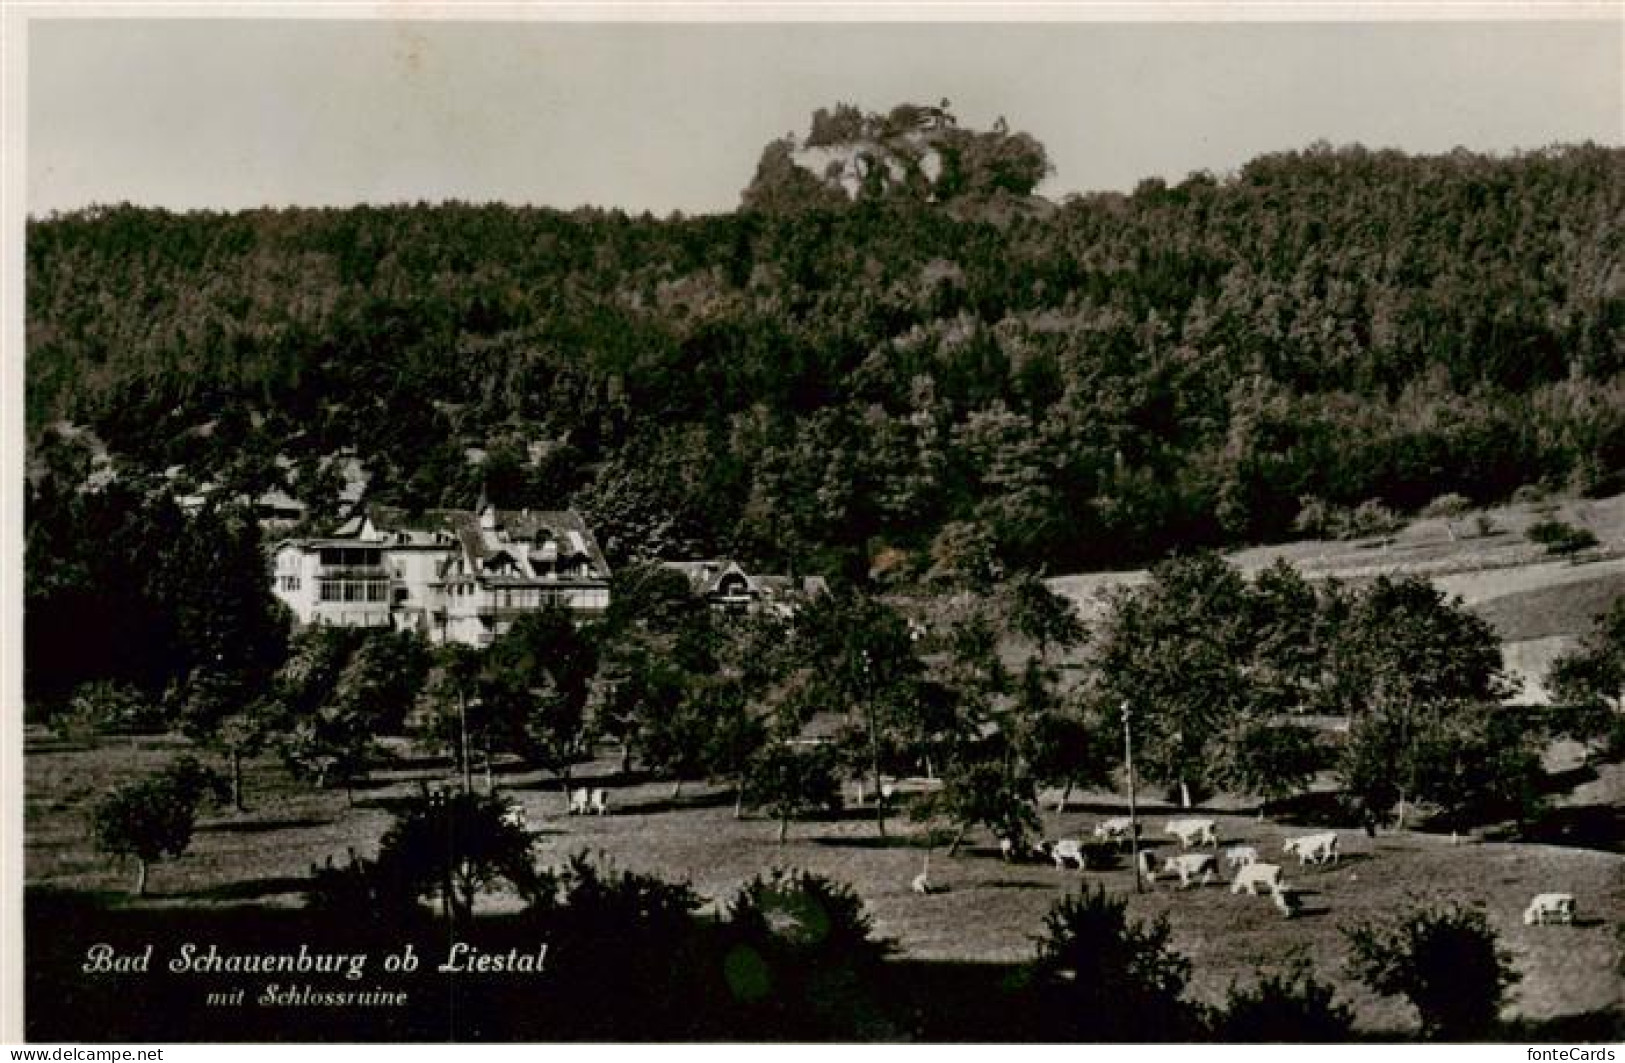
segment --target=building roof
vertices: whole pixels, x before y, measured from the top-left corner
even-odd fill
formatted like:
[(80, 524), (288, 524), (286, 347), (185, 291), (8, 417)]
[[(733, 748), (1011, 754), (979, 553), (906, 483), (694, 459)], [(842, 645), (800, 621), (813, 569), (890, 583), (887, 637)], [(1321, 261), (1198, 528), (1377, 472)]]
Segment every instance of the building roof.
[(433, 509), (414, 514), (396, 507), (374, 505), (342, 522), (329, 536), (297, 541), (304, 544), (352, 540), (381, 546), (456, 547), (480, 577), (527, 582), (540, 578), (532, 562), (583, 561), (590, 567), (592, 579), (607, 579), (611, 570), (592, 533), (579, 514), (571, 510), (491, 510), (485, 514), (465, 510)]

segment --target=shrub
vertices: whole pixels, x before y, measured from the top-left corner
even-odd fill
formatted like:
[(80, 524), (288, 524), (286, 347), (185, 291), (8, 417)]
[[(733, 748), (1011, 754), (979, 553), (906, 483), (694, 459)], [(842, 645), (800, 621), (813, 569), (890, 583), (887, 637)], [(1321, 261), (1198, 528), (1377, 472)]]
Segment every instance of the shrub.
[(1416, 908), (1389, 927), (1362, 924), (1343, 930), (1350, 947), (1350, 973), (1382, 996), (1405, 996), (1419, 1012), (1424, 1037), (1439, 1040), (1462, 1040), (1489, 1035), (1507, 991), (1519, 978), (1509, 953), (1499, 948), (1497, 934), (1490, 928), (1482, 911), (1457, 904), (1447, 909)]
[(1059, 900), (1046, 916), (1036, 958), (1030, 972), (1039, 1000), (1040, 1036), (1068, 1040), (1124, 1042), (1175, 1041), (1191, 1039), (1199, 1027), (1197, 1010), (1180, 998), (1192, 970), (1189, 960), (1169, 948), (1170, 928), (1164, 916), (1149, 924), (1127, 922), (1124, 900), (1110, 895), (1098, 885)]
[(1341, 538), (1354, 539), (1389, 535), (1400, 530), (1404, 522), (1390, 509), (1378, 500), (1370, 499), (1363, 502), (1350, 513), (1341, 531)]
[(1548, 519), (1529, 526), (1525, 536), (1531, 541), (1545, 545), (1549, 554), (1562, 556), (1598, 545), (1598, 539), (1591, 531), (1553, 519)]
[(1352, 1027), (1353, 1015), (1351, 1007), (1335, 1001), (1333, 987), (1315, 979), (1306, 959), (1300, 955), (1283, 971), (1261, 972), (1256, 984), (1244, 989), (1232, 984), (1224, 1009), (1215, 1016), (1213, 1035), (1216, 1040), (1226, 1042), (1336, 1043), (1347, 1040)]
[(850, 1039), (882, 1024), (876, 980), (891, 943), (873, 937), (872, 922), (857, 894), (844, 884), (804, 871), (776, 869), (745, 884), (728, 908), (724, 934), (723, 975), (736, 1010), (730, 1021), (733, 1035), (769, 1039)]

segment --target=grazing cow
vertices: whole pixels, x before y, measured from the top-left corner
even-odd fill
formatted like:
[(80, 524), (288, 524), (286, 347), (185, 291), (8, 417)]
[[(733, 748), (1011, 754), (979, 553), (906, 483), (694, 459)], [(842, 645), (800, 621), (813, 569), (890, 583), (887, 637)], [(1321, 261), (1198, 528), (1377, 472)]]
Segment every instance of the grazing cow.
[(1573, 894), (1563, 893), (1543, 893), (1535, 896), (1523, 914), (1524, 925), (1544, 925), (1549, 922), (1555, 922), (1572, 925), (1575, 913), (1576, 900)]
[(513, 827), (523, 830), (527, 827), (526, 817), (523, 808), (518, 806), (513, 806), (506, 809), (502, 815), (502, 821), (504, 825)]
[(1277, 883), (1272, 887), (1271, 894), (1273, 903), (1279, 912), (1286, 918), (1293, 918), (1301, 908), (1301, 901), (1294, 890), (1284, 883)]
[(1199, 819), (1187, 818), (1170, 820), (1166, 825), (1164, 833), (1176, 836), (1182, 848), (1187, 848), (1197, 844), (1216, 846), (1215, 820), (1209, 819)]
[(1085, 864), (1081, 841), (1074, 839), (1063, 839), (1052, 843), (1046, 843), (1043, 847), (1053, 861), (1057, 869), (1065, 869), (1068, 861), (1072, 861), (1081, 872), (1084, 868)]
[(1166, 859), (1159, 874), (1151, 879), (1155, 881), (1156, 877), (1178, 875), (1181, 889), (1189, 887), (1193, 879), (1200, 877), (1201, 886), (1209, 884), (1218, 872), (1217, 857), (1213, 854), (1183, 854)]
[(1338, 836), (1334, 831), (1286, 839), (1282, 850), (1284, 854), (1296, 853), (1301, 866), (1311, 862), (1321, 864), (1328, 862), (1336, 863), (1339, 857), (1338, 846)]
[[(1017, 839), (1009, 837), (1000, 837), (999, 844), (1001, 858), (1008, 862), (1022, 862), (1032, 859), (1036, 847), (1028, 844), (1024, 839)], [(1043, 850), (1044, 843), (1039, 843), (1038, 849)]]
[(1251, 895), (1257, 895), (1258, 886), (1262, 885), (1274, 891), (1279, 885), (1281, 869), (1279, 865), (1263, 863), (1252, 863), (1241, 867), (1231, 885), (1230, 891), (1234, 896), (1244, 889)]
[(1125, 843), (1131, 840), (1131, 835), (1139, 834), (1139, 825), (1135, 823), (1128, 817), (1113, 817), (1096, 825), (1093, 832), (1095, 839), (1120, 843)]
[(570, 790), (568, 814), (588, 814), (590, 801), (590, 791), (584, 787)]
[(1252, 846), (1235, 846), (1226, 850), (1225, 854), (1227, 866), (1232, 870), (1253, 864), (1258, 860), (1258, 853), (1256, 848)]
[(609, 807), (607, 790), (600, 788), (590, 790), (589, 804), (588, 806), (593, 814), (602, 815), (609, 815)]

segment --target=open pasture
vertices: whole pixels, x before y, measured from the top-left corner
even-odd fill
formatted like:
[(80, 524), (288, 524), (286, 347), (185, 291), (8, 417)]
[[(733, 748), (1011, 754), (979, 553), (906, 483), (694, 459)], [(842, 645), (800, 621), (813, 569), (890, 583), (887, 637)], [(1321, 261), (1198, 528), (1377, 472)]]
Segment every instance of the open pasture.
[[(1615, 1005), (1625, 992), (1616, 926), (1625, 915), (1625, 855), (1600, 850), (1473, 840), (1413, 832), (1383, 832), (1371, 840), (1356, 825), (1314, 816), (1259, 820), (1251, 810), (1216, 802), (1199, 813), (1217, 820), (1220, 854), (1228, 844), (1251, 843), (1301, 893), (1303, 912), (1288, 921), (1265, 896), (1230, 895), (1229, 878), (1184, 890), (1165, 880), (1137, 894), (1127, 854), (1107, 871), (1058, 870), (1049, 862), (1005, 863), (991, 837), (973, 833), (958, 857), (939, 846), (930, 852), (930, 878), (945, 891), (922, 897), (909, 889), (926, 856), (926, 828), (897, 809), (880, 839), (869, 808), (792, 824), (787, 845), (775, 845), (776, 823), (753, 816), (735, 820), (730, 790), (688, 783), (674, 800), (670, 783), (616, 775), (612, 757), (579, 768), (572, 784), (606, 787), (613, 811), (609, 816), (572, 816), (557, 781), (541, 773), (498, 771), (495, 782), (522, 805), (545, 863), (586, 849), (621, 867), (687, 881), (713, 902), (725, 902), (744, 881), (775, 866), (801, 867), (852, 884), (874, 917), (875, 931), (913, 960), (1017, 963), (1029, 959), (1046, 910), (1065, 892), (1094, 881), (1127, 896), (1134, 918), (1168, 917), (1175, 947), (1193, 961), (1192, 996), (1219, 1004), (1232, 982), (1248, 982), (1258, 967), (1280, 966), (1300, 950), (1356, 1009), (1360, 1028), (1372, 1033), (1403, 1033), (1414, 1024), (1407, 1005), (1374, 997), (1345, 975), (1341, 925), (1398, 912), (1415, 900), (1457, 900), (1482, 905), (1523, 974), (1511, 1014), (1537, 1021), (1594, 1013)], [(112, 903), (172, 906), (300, 903), (301, 881), (314, 863), (374, 851), (394, 801), (416, 791), (420, 780), (448, 781), (444, 763), (404, 759), (356, 790), (353, 808), (341, 790), (318, 791), (293, 781), (272, 761), (256, 761), (249, 772), (248, 813), (209, 812), (184, 858), (155, 868), (148, 900), (124, 900), (129, 875), (92, 850), (85, 826), (89, 806), (103, 789), (153, 769), (185, 748), (171, 739), (112, 740), (93, 748), (63, 746), (35, 733), (28, 753), (28, 883), (100, 893)], [(1097, 821), (1124, 811), (1116, 795), (1084, 795), (1064, 814), (1043, 808), (1045, 838), (1086, 838)], [(1576, 926), (1524, 927), (1520, 916), (1531, 895), (1555, 889), (1580, 898)], [(1280, 851), (1284, 837), (1338, 828), (1342, 858), (1334, 865), (1303, 867)], [(1144, 807), (1144, 845), (1166, 854), (1180, 849), (1162, 824), (1180, 811), (1155, 802)], [(1625, 769), (1612, 764), (1586, 786), (1587, 800), (1618, 805)]]

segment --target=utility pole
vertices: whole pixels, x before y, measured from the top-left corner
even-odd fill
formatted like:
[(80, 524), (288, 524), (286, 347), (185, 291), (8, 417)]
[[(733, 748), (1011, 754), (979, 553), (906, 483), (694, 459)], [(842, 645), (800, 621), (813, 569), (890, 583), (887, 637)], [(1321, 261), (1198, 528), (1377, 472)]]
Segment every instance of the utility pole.
[(1136, 802), (1136, 780), (1132, 756), (1131, 725), (1131, 704), (1126, 700), (1121, 705), (1124, 735), (1125, 757), (1129, 788), (1129, 806), (1131, 854), (1136, 893), (1143, 892), (1138, 844), (1139, 830)]
[(463, 781), (463, 791), (465, 795), (472, 793), (471, 766), (466, 708), (466, 696), (463, 690), (459, 687), (458, 696), (458, 702), (460, 737), (460, 751)]

